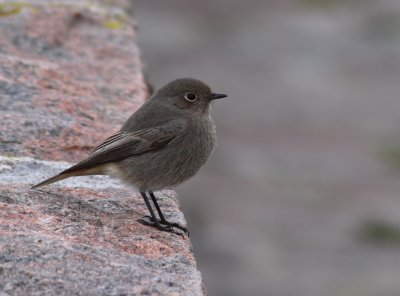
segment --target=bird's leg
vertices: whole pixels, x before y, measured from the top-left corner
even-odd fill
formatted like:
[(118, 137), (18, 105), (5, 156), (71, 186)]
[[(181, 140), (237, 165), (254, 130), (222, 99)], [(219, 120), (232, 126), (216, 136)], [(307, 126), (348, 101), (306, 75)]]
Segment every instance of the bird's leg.
[(177, 223), (173, 223), (168, 221), (164, 216), (159, 206), (155, 196), (153, 192), (149, 190), (149, 194), (157, 211), (160, 218), (160, 223), (168, 226), (177, 228), (188, 234), (189, 234), (187, 228), (182, 226)]
[(149, 201), (145, 192), (140, 192), (144, 200), (149, 211), (151, 216), (147, 216), (153, 221), (157, 221), (155, 214), (153, 210)]
[(139, 219), (139, 222), (146, 225), (152, 226), (162, 231), (170, 232), (181, 235), (180, 233), (176, 233), (173, 229), (171, 225), (167, 225), (166, 223), (166, 226), (161, 225), (159, 220), (157, 219), (149, 201), (147, 196), (145, 192), (140, 192), (144, 200), (149, 211), (151, 216), (146, 216), (149, 217), (151, 222), (149, 222), (144, 219)]

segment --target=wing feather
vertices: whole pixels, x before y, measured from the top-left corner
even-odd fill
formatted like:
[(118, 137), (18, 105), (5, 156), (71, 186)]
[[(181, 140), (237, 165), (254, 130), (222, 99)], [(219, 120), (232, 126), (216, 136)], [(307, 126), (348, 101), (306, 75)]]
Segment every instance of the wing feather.
[(107, 139), (95, 149), (88, 158), (61, 173), (68, 173), (84, 169), (88, 169), (110, 162), (118, 161), (131, 156), (138, 155), (151, 151), (162, 149), (169, 143), (184, 131), (186, 126), (185, 121), (181, 120), (174, 120), (159, 126), (153, 127), (132, 132), (121, 131)]

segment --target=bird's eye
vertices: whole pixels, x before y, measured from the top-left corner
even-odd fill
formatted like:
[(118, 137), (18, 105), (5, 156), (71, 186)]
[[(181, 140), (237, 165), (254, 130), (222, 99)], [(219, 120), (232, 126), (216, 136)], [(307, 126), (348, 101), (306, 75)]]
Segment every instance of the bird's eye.
[(184, 97), (187, 101), (192, 102), (193, 102), (197, 99), (197, 95), (193, 93), (186, 93)]

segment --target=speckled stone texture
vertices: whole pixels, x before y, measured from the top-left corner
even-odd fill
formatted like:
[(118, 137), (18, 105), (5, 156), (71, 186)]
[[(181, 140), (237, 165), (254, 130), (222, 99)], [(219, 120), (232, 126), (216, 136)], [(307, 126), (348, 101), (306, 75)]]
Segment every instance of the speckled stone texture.
[[(132, 9), (130, 1), (38, 1), (22, 2), (0, 1), (0, 295), (204, 295), (202, 281), (192, 253), (190, 240), (185, 236), (162, 232), (136, 221), (148, 212), (140, 196), (119, 182), (103, 176), (73, 178), (38, 190), (30, 190), (30, 186), (82, 159), (99, 143), (119, 129), (124, 120), (139, 107), (149, 94), (143, 77), (133, 21), (127, 12)], [(167, 217), (172, 221), (185, 225), (174, 191), (156, 192)]]

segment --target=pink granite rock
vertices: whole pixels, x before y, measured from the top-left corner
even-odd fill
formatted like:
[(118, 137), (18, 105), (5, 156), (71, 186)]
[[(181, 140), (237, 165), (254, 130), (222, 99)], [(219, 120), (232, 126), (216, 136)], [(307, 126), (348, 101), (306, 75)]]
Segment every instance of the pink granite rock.
[[(197, 269), (189, 238), (166, 233), (138, 223), (137, 219), (146, 214), (145, 205), (139, 196), (115, 180), (99, 176), (78, 178), (52, 185), (41, 190), (29, 190), (30, 186), (82, 159), (99, 143), (116, 131), (127, 117), (138, 108), (149, 94), (143, 76), (133, 21), (127, 12), (130, 7), (130, 1), (115, 1), (113, 7), (107, 6), (106, 1), (48, 1), (14, 2), (0, 1), (0, 225), (0, 295), (204, 295), (200, 273)], [(161, 204), (170, 219), (185, 225), (174, 191), (158, 193)]]

